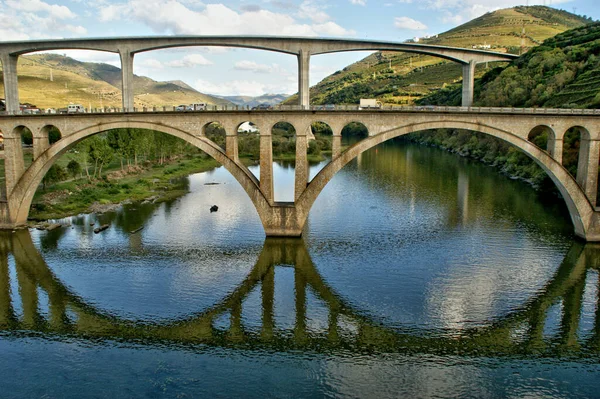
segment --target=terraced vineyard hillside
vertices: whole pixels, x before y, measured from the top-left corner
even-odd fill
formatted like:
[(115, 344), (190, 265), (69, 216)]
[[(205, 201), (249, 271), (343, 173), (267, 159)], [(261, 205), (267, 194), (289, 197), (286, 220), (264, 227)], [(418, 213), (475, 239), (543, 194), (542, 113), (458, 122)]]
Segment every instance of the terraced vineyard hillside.
[[(41, 108), (61, 108), (70, 103), (78, 103), (88, 107), (97, 108), (105, 106), (121, 107), (121, 69), (110, 64), (81, 62), (66, 56), (55, 54), (35, 54), (20, 57), (18, 67), (20, 102), (34, 104)], [(135, 103), (136, 107), (168, 106), (198, 102), (205, 102), (211, 104), (231, 104), (229, 101), (201, 93), (182, 82), (158, 82), (146, 77), (134, 75)], [(3, 85), (0, 79), (0, 92), (3, 92)]]
[[(600, 23), (595, 23), (565, 32), (547, 40), (542, 44), (505, 66), (490, 71), (475, 83), (475, 105), (486, 106), (594, 108), (600, 107)], [(460, 105), (461, 88), (457, 85), (430, 95), (420, 100), (420, 104)]]
[[(447, 86), (462, 81), (462, 70), (460, 65), (437, 58), (407, 53), (387, 52), (377, 52), (347, 67), (326, 78), (311, 89), (311, 104), (357, 104), (361, 98), (376, 98), (386, 104), (409, 104), (420, 98)], [(568, 12), (542, 6), (508, 8), (488, 13), (449, 31), (430, 38), (419, 39), (419, 43), (470, 48), (484, 48), (493, 51), (518, 54), (538, 45), (548, 38), (572, 28), (580, 27), (592, 22), (589, 18), (575, 15)], [(477, 67), (478, 76), (483, 75), (487, 69), (495, 66), (490, 64)], [(297, 97), (293, 96), (286, 103), (297, 103)]]

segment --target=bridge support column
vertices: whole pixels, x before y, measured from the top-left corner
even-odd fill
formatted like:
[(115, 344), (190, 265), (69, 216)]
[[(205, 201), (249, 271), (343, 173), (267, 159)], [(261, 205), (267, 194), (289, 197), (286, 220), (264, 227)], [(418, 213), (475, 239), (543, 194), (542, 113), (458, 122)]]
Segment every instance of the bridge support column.
[(17, 183), (24, 171), (24, 164), (21, 138), (19, 134), (18, 137), (5, 137), (4, 140), (5, 158), (4, 162), (5, 166), (5, 176), (6, 192), (8, 196)]
[(554, 160), (555, 160), (559, 163), (562, 164), (563, 152), (563, 140), (561, 139), (555, 139), (549, 136), (547, 146), (547, 150), (550, 154)]
[(260, 188), (270, 205), (274, 205), (273, 169), (272, 135), (261, 133), (260, 138)]
[(134, 55), (128, 50), (124, 49), (120, 49), (119, 52), (121, 61), (122, 79), (122, 103), (124, 112), (132, 112), (134, 109), (134, 99), (133, 76), (133, 61)]
[(584, 191), (592, 206), (596, 206), (598, 182), (598, 173), (600, 150), (600, 141), (581, 138), (580, 144), (577, 174), (577, 181)]
[(300, 52), (298, 55), (298, 83), (299, 87), (298, 91), (299, 99), (299, 105), (301, 105), (303, 109), (308, 109), (310, 106), (309, 79), (310, 57), (310, 52), (306, 50), (300, 50)]
[(305, 132), (296, 131), (296, 149), (295, 172), (295, 200), (297, 201), (308, 185), (309, 169), (307, 157), (308, 141), (308, 137)]
[(462, 95), (462, 107), (468, 107), (472, 106), (473, 102), (474, 92), (474, 80), (476, 61), (471, 61), (467, 64), (463, 64), (463, 72)]
[(335, 132), (332, 138), (332, 159), (336, 158), (341, 154), (342, 138), (341, 134), (337, 135), (336, 136)]
[(7, 53), (2, 53), (0, 56), (0, 60), (2, 63), (3, 72), (4, 94), (6, 106), (6, 112), (9, 114), (15, 114), (20, 112), (19, 102), (18, 81), (17, 70), (18, 56), (14, 56)]
[(237, 134), (229, 134), (229, 132), (227, 132), (226, 137), (226, 154), (229, 158), (235, 162), (239, 162), (238, 149), (238, 138)]
[(43, 130), (34, 133), (33, 138), (33, 160), (37, 159), (40, 155), (48, 149), (50, 145), (49, 143), (49, 139), (47, 131)]

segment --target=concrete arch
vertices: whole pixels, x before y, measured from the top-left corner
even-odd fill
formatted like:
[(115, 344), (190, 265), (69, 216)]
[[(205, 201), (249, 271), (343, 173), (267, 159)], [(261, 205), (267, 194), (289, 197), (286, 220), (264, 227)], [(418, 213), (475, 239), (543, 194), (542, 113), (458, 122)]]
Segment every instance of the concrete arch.
[(592, 138), (590, 131), (586, 128), (580, 125), (575, 125), (577, 126), (573, 126), (566, 130), (568, 131), (573, 129), (579, 132), (581, 141), (582, 140), (591, 140)]
[(191, 133), (169, 126), (146, 122), (124, 121), (101, 124), (85, 128), (68, 135), (51, 146), (36, 159), (21, 177), (10, 194), (10, 202), (13, 217), (18, 225), (25, 225), (32, 200), (36, 190), (48, 170), (58, 159), (64, 153), (75, 144), (86, 138), (112, 129), (127, 128), (137, 128), (158, 131), (180, 138), (193, 145), (205, 152), (226, 168), (242, 186), (255, 206), (264, 226), (263, 213), (258, 210), (269, 206), (268, 202), (260, 191), (257, 180), (246, 170), (230, 159), (220, 147), (206, 137), (199, 137)]
[(510, 132), (488, 125), (459, 121), (440, 121), (419, 123), (396, 127), (358, 142), (334, 159), (318, 173), (297, 200), (297, 210), (301, 217), (307, 217), (310, 210), (316, 199), (328, 182), (349, 162), (365, 151), (385, 141), (411, 133), (434, 129), (461, 129), (485, 133), (508, 142), (521, 150), (536, 162), (547, 173), (559, 190), (567, 205), (574, 228), (577, 235), (584, 238), (592, 223), (594, 208), (587, 198), (585, 193), (565, 168), (551, 157), (548, 153), (522, 138)]

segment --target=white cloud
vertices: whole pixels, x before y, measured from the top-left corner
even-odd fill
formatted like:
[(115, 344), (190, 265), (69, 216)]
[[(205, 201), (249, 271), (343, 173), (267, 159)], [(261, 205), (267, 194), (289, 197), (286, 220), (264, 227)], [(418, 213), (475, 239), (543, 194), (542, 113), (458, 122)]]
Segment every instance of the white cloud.
[(350, 0), (350, 2), (351, 4), (365, 6), (366, 4), (366, 0)]
[(62, 20), (75, 18), (76, 16), (69, 8), (65, 6), (53, 5), (37, 0), (5, 0), (5, 5), (11, 9), (31, 13), (38, 13), (43, 12), (54, 18)]
[(427, 26), (421, 22), (408, 17), (396, 17), (394, 21), (394, 26), (399, 29), (412, 30), (426, 30)]
[(331, 19), (329, 15), (324, 11), (324, 7), (316, 1), (312, 0), (306, 0), (300, 4), (298, 14), (299, 18), (309, 19), (315, 23), (319, 24), (323, 24)]
[[(263, 9), (256, 11), (236, 11), (222, 4), (208, 4), (201, 10), (197, 11), (189, 8), (179, 0), (130, 0), (125, 3), (109, 5), (99, 8), (100, 21), (107, 22), (122, 20), (135, 21), (144, 24), (157, 33), (164, 33), (198, 35), (242, 35), (246, 34), (290, 36), (315, 36), (323, 34), (339, 36), (354, 34), (353, 30), (348, 30), (329, 20), (329, 16), (311, 1), (303, 1), (300, 13), (311, 20), (311, 24), (298, 23), (292, 16)], [(306, 14), (310, 9), (315, 13), (310, 15)]]
[(238, 70), (249, 71), (257, 73), (272, 73), (278, 71), (278, 66), (276, 65), (271, 66), (264, 64), (259, 64), (253, 61), (244, 60), (235, 63), (234, 69)]
[(256, 81), (240, 80), (230, 81), (222, 83), (214, 83), (203, 80), (197, 80), (194, 85), (195, 89), (203, 93), (219, 95), (235, 95), (258, 96), (269, 93), (293, 93), (297, 91), (297, 85), (292, 82), (286, 82), (279, 84), (268, 84)]
[(166, 66), (177, 68), (185, 68), (197, 66), (203, 66), (212, 65), (213, 63), (200, 54), (190, 54), (185, 56), (181, 59), (172, 61), (166, 63)]
[(78, 16), (66, 6), (46, 3), (40, 0), (6, 0), (0, 3), (0, 36), (1, 40), (25, 40), (34, 38), (43, 39), (60, 37), (64, 34), (71, 36), (79, 36), (87, 34), (87, 30), (82, 26), (65, 23), (65, 21), (74, 19)]

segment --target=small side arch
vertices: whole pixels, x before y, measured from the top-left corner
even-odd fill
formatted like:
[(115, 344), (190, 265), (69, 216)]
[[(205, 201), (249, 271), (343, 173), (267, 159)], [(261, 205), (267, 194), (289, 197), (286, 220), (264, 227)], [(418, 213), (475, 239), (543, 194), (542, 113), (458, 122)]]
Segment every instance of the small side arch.
[(513, 145), (521, 150), (531, 158), (547, 173), (559, 190), (566, 202), (575, 231), (578, 236), (585, 238), (587, 232), (591, 227), (594, 209), (583, 191), (566, 169), (546, 152), (524, 139), (512, 133), (487, 125), (458, 121), (442, 121), (438, 122), (426, 122), (397, 127), (367, 138), (353, 145), (319, 172), (297, 200), (297, 213), (303, 217), (307, 217), (310, 209), (318, 196), (326, 185), (345, 165), (368, 149), (393, 138), (421, 131), (435, 129), (460, 129), (481, 132), (501, 139)]
[(18, 226), (26, 223), (31, 203), (36, 190), (49, 168), (70, 148), (85, 138), (113, 129), (126, 128), (137, 128), (158, 131), (180, 138), (195, 146), (209, 155), (226, 168), (243, 187), (263, 220), (263, 214), (260, 210), (270, 206), (259, 188), (258, 183), (252, 174), (227, 157), (224, 151), (213, 142), (205, 137), (199, 137), (179, 129), (160, 124), (129, 121), (127, 122), (115, 122), (91, 126), (70, 134), (50, 147), (35, 160), (22, 176), (11, 192), (9, 202), (14, 221)]

